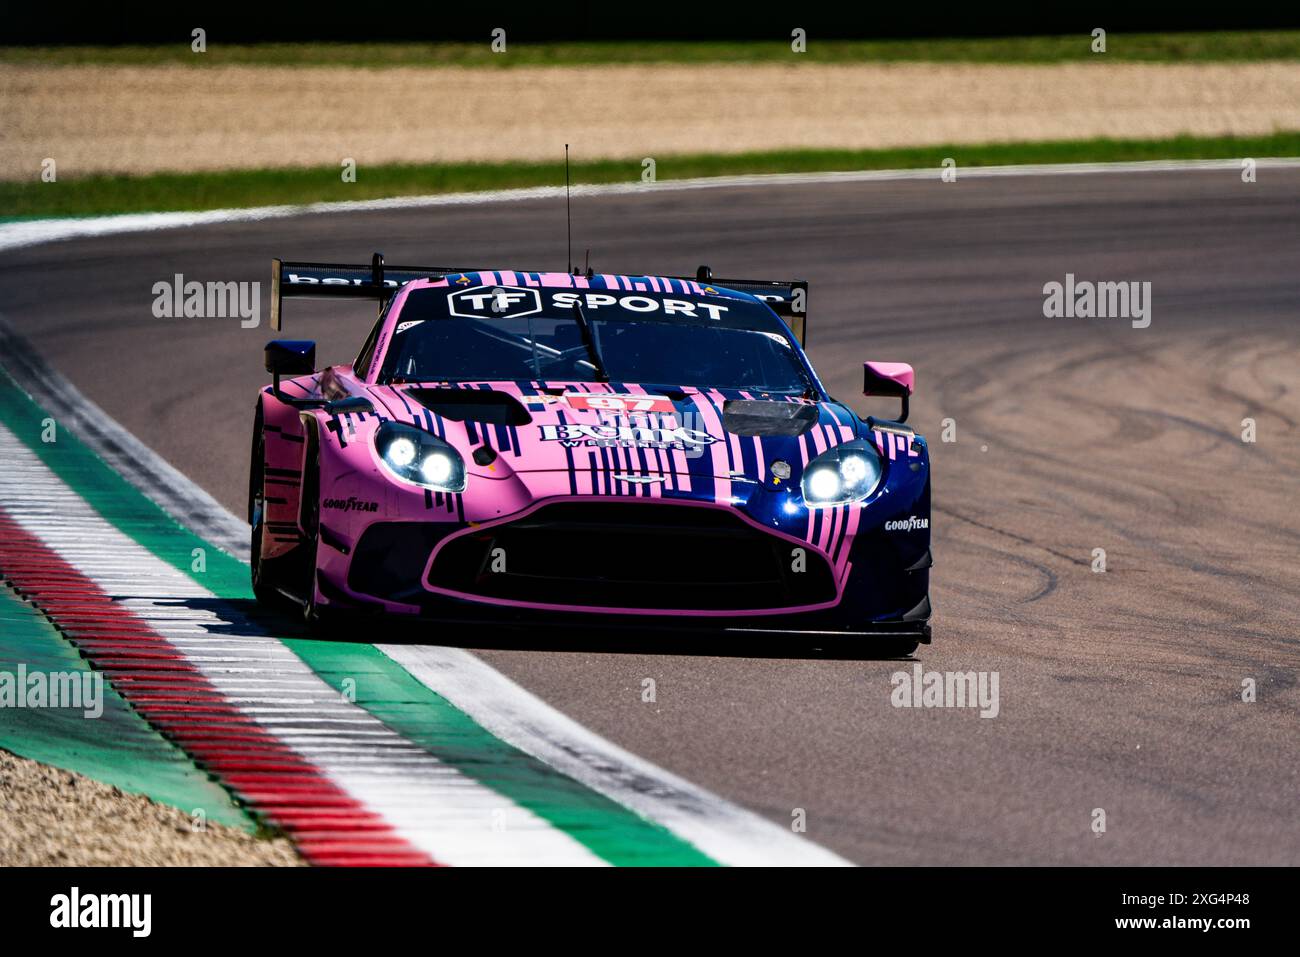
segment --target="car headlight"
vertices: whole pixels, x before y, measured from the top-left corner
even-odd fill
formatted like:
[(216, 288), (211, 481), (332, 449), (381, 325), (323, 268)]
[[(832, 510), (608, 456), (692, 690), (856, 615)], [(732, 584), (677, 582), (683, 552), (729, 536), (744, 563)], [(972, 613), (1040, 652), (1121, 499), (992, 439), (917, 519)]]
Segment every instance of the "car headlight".
[(402, 481), (444, 492), (459, 492), (465, 490), (466, 474), (463, 460), (453, 447), (441, 439), (419, 428), (386, 420), (375, 433), (375, 446), (380, 460), (387, 471)]
[(821, 507), (839, 505), (862, 500), (874, 492), (880, 483), (882, 472), (880, 460), (874, 447), (864, 440), (853, 440), (828, 450), (810, 462), (804, 471), (802, 482), (803, 496), (807, 507)]

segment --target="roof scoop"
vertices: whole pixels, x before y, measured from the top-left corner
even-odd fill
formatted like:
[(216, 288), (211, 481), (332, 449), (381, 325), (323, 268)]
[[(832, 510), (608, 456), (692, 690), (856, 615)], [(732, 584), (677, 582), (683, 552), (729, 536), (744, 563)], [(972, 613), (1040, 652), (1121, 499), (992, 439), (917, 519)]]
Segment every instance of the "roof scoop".
[(723, 426), (727, 431), (740, 436), (785, 436), (796, 437), (805, 433), (818, 421), (819, 413), (816, 406), (799, 403), (761, 400), (728, 400), (723, 407)]

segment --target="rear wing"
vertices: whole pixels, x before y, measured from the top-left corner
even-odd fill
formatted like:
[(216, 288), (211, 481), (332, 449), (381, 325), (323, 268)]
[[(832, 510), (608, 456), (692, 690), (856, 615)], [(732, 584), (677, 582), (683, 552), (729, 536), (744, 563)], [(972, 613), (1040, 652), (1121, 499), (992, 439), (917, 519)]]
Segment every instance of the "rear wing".
[(670, 277), (688, 281), (698, 282), (707, 289), (712, 285), (750, 294), (763, 301), (784, 319), (801, 344), (806, 346), (806, 328), (808, 285), (807, 280), (777, 281), (714, 278), (708, 266), (700, 266), (695, 277)]
[(386, 265), (382, 253), (374, 253), (370, 265), (293, 262), (272, 259), (271, 329), (278, 331), (282, 329), (282, 302), (284, 298), (354, 298), (375, 300), (381, 308), (404, 285), (414, 280), (472, 271), (446, 267)]
[[(477, 269), (436, 266), (399, 266), (386, 264), (381, 253), (373, 253), (370, 265), (294, 262), (272, 259), (271, 329), (282, 330), (283, 298), (350, 298), (375, 300), (381, 310), (389, 299), (403, 286), (414, 280), (481, 271)], [(708, 266), (701, 266), (695, 277), (671, 277), (681, 281), (698, 283), (707, 290), (714, 286), (751, 294), (763, 301), (784, 319), (801, 344), (806, 344), (807, 281), (781, 281), (714, 279)]]

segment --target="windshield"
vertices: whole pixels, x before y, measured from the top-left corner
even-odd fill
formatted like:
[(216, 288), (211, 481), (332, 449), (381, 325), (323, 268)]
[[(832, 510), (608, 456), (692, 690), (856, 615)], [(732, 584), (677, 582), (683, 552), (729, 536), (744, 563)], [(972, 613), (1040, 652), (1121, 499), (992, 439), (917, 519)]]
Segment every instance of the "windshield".
[(380, 381), (475, 381), (508, 380), (604, 381), (665, 384), (799, 395), (813, 389), (783, 322), (764, 305), (749, 300), (719, 296), (497, 286), (478, 286), (466, 289), (430, 288), (411, 290), (403, 304), (380, 373)]

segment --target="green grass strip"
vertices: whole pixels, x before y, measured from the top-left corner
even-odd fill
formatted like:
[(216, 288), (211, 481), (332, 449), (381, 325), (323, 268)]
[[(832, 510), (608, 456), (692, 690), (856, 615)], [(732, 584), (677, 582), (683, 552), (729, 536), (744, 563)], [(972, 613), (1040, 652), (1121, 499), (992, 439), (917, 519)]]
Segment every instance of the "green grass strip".
[[(341, 691), (355, 691), (356, 702), (393, 730), (430, 751), (442, 761), (551, 823), (614, 865), (710, 866), (716, 863), (674, 833), (552, 769), (544, 763), (498, 739), (369, 643), (286, 638), (282, 641), (323, 679)], [(0, 421), (105, 519), (158, 557), (217, 595), (249, 612), (252, 601), (247, 565), (189, 532), (60, 425), (55, 443), (40, 441), (47, 414), (0, 369)], [(203, 549), (203, 571), (196, 570), (195, 549)]]
[[(74, 772), (175, 807), (190, 815), (201, 812), (206, 820), (256, 833), (257, 827), (253, 819), (234, 804), (227, 792), (194, 764), (185, 753), (151, 728), (105, 680), (102, 686), (102, 714), (92, 720), (81, 710), (58, 708), (0, 708), (0, 746), (23, 757)], [(21, 664), (28, 672), (89, 674), (89, 664), (34, 606), (21, 600), (9, 587), (0, 584), (0, 670), (16, 676)]]
[[(0, 216), (8, 220), (161, 211), (185, 211), (372, 199), (564, 184), (563, 160), (537, 163), (394, 165), (358, 168), (356, 183), (343, 183), (337, 167), (65, 178), (51, 184), (36, 181), (0, 182)], [(1269, 135), (1246, 137), (1177, 137), (1147, 140), (1108, 139), (914, 147), (871, 150), (782, 150), (725, 155), (709, 154), (658, 157), (656, 176), (661, 181), (725, 175), (900, 169), (935, 169), (937, 178), (941, 160), (951, 157), (962, 167), (1040, 164), (1300, 156), (1300, 131), (1280, 131)], [(572, 167), (573, 181), (580, 184), (639, 183), (642, 175), (642, 158), (575, 162)]]
[(168, 45), (0, 47), (0, 63), (56, 65), (145, 65), (178, 64), (202, 68), (237, 65), (328, 66), (349, 67), (475, 67), (505, 69), (524, 66), (571, 66), (624, 64), (812, 63), (835, 64), (898, 62), (1053, 63), (1076, 61), (1163, 63), (1300, 59), (1300, 30), (1108, 34), (1105, 54), (1092, 53), (1091, 29), (1068, 35), (1015, 37), (842, 40), (818, 38), (815, 30), (807, 38), (806, 53), (793, 53), (787, 30), (774, 29), (771, 41), (610, 41), (530, 43), (508, 39), (505, 53), (492, 52), (487, 32), (481, 42), (417, 43), (315, 43), (227, 44), (210, 34), (206, 53), (194, 54), (187, 35)]

